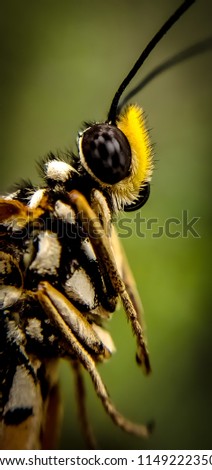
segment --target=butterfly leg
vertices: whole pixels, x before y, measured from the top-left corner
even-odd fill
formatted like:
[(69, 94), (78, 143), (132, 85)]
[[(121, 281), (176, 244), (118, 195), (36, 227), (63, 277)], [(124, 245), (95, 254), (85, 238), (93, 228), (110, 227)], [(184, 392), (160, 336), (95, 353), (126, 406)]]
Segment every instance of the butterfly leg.
[[(58, 335), (61, 339), (61, 343), (68, 356), (80, 362), (89, 374), (93, 383), (95, 390), (103, 405), (107, 413), (118, 427), (119, 427), (125, 431), (139, 436), (148, 437), (151, 429), (144, 425), (133, 423), (122, 416), (116, 409), (109, 396), (96, 367), (96, 360), (102, 359), (102, 347), (98, 350), (97, 346), (94, 347), (93, 339), (89, 329), (86, 336), (86, 331), (83, 326), (81, 336), (78, 329), (74, 333), (69, 325), (67, 305), (70, 305), (70, 316), (72, 316), (71, 310), (73, 305), (59, 292), (47, 282), (43, 282), (39, 284), (38, 299), (42, 307), (46, 314), (57, 329)], [(91, 354), (95, 355), (95, 349), (96, 347), (96, 359), (94, 360)], [(87, 352), (90, 348), (91, 353)], [(87, 342), (87, 335), (89, 339)]]
[(74, 189), (69, 195), (71, 205), (76, 211), (81, 222), (84, 231), (89, 237), (94, 250), (104, 269), (106, 270), (114, 289), (120, 297), (126, 313), (131, 325), (137, 340), (137, 354), (138, 362), (142, 365), (145, 372), (149, 373), (151, 369), (148, 352), (141, 323), (129, 294), (127, 291), (125, 284), (118, 270), (114, 254), (111, 248), (111, 244), (99, 219), (88, 203), (84, 196)]

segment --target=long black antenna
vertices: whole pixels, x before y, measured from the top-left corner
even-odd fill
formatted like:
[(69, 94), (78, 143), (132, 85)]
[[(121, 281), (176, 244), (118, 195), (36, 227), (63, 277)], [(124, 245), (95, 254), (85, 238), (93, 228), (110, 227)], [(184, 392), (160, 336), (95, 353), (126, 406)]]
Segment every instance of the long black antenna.
[(203, 40), (196, 43), (181, 51), (175, 55), (167, 59), (161, 63), (157, 66), (150, 72), (131, 90), (126, 94), (119, 104), (117, 108), (117, 114), (119, 114), (121, 110), (129, 100), (135, 96), (139, 92), (145, 88), (151, 81), (160, 75), (164, 72), (181, 63), (199, 55), (207, 52), (212, 50), (212, 36), (208, 37)]
[(112, 101), (110, 109), (108, 115), (107, 121), (114, 125), (116, 124), (117, 109), (119, 102), (121, 96), (128, 85), (149, 55), (158, 43), (162, 38), (168, 31), (178, 20), (188, 9), (196, 0), (185, 0), (181, 5), (171, 16), (164, 24), (148, 44), (139, 57), (132, 68), (119, 87)]

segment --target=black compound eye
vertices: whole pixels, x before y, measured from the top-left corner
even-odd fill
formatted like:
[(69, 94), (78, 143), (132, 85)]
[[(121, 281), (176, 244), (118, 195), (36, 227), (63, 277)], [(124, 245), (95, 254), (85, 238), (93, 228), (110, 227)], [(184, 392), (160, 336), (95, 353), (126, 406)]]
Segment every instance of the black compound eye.
[(142, 187), (140, 190), (138, 197), (138, 198), (135, 203), (133, 203), (129, 205), (125, 205), (124, 207), (124, 211), (127, 212), (131, 212), (140, 209), (147, 201), (149, 197), (150, 193), (150, 185), (147, 181)]
[(107, 124), (95, 124), (85, 131), (82, 136), (81, 148), (86, 165), (98, 179), (105, 183), (112, 184), (119, 182), (129, 175), (129, 171), (131, 163), (131, 151), (129, 143), (126, 137), (121, 130), (114, 126)]

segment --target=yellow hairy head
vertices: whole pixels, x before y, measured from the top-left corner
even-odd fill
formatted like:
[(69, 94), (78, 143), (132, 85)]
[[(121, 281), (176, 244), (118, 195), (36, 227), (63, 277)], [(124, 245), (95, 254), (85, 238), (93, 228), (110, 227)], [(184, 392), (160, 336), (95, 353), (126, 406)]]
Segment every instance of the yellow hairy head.
[(132, 158), (130, 173), (128, 177), (113, 186), (112, 191), (115, 199), (118, 206), (122, 205), (123, 203), (130, 204), (135, 201), (138, 196), (140, 190), (145, 183), (150, 181), (153, 167), (151, 145), (145, 123), (144, 115), (142, 109), (136, 105), (130, 105), (117, 117), (117, 127), (124, 133), (127, 138), (131, 148)]

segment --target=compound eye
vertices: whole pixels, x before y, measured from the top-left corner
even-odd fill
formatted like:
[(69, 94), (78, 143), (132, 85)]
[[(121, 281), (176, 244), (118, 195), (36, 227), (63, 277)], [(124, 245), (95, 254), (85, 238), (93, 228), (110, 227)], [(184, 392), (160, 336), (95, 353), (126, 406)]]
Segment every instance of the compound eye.
[(86, 168), (92, 172), (100, 181), (109, 184), (114, 184), (124, 179), (129, 173), (131, 162), (131, 151), (129, 143), (126, 137), (121, 130), (108, 124), (95, 124), (83, 133), (81, 138), (82, 164), (84, 159)]

